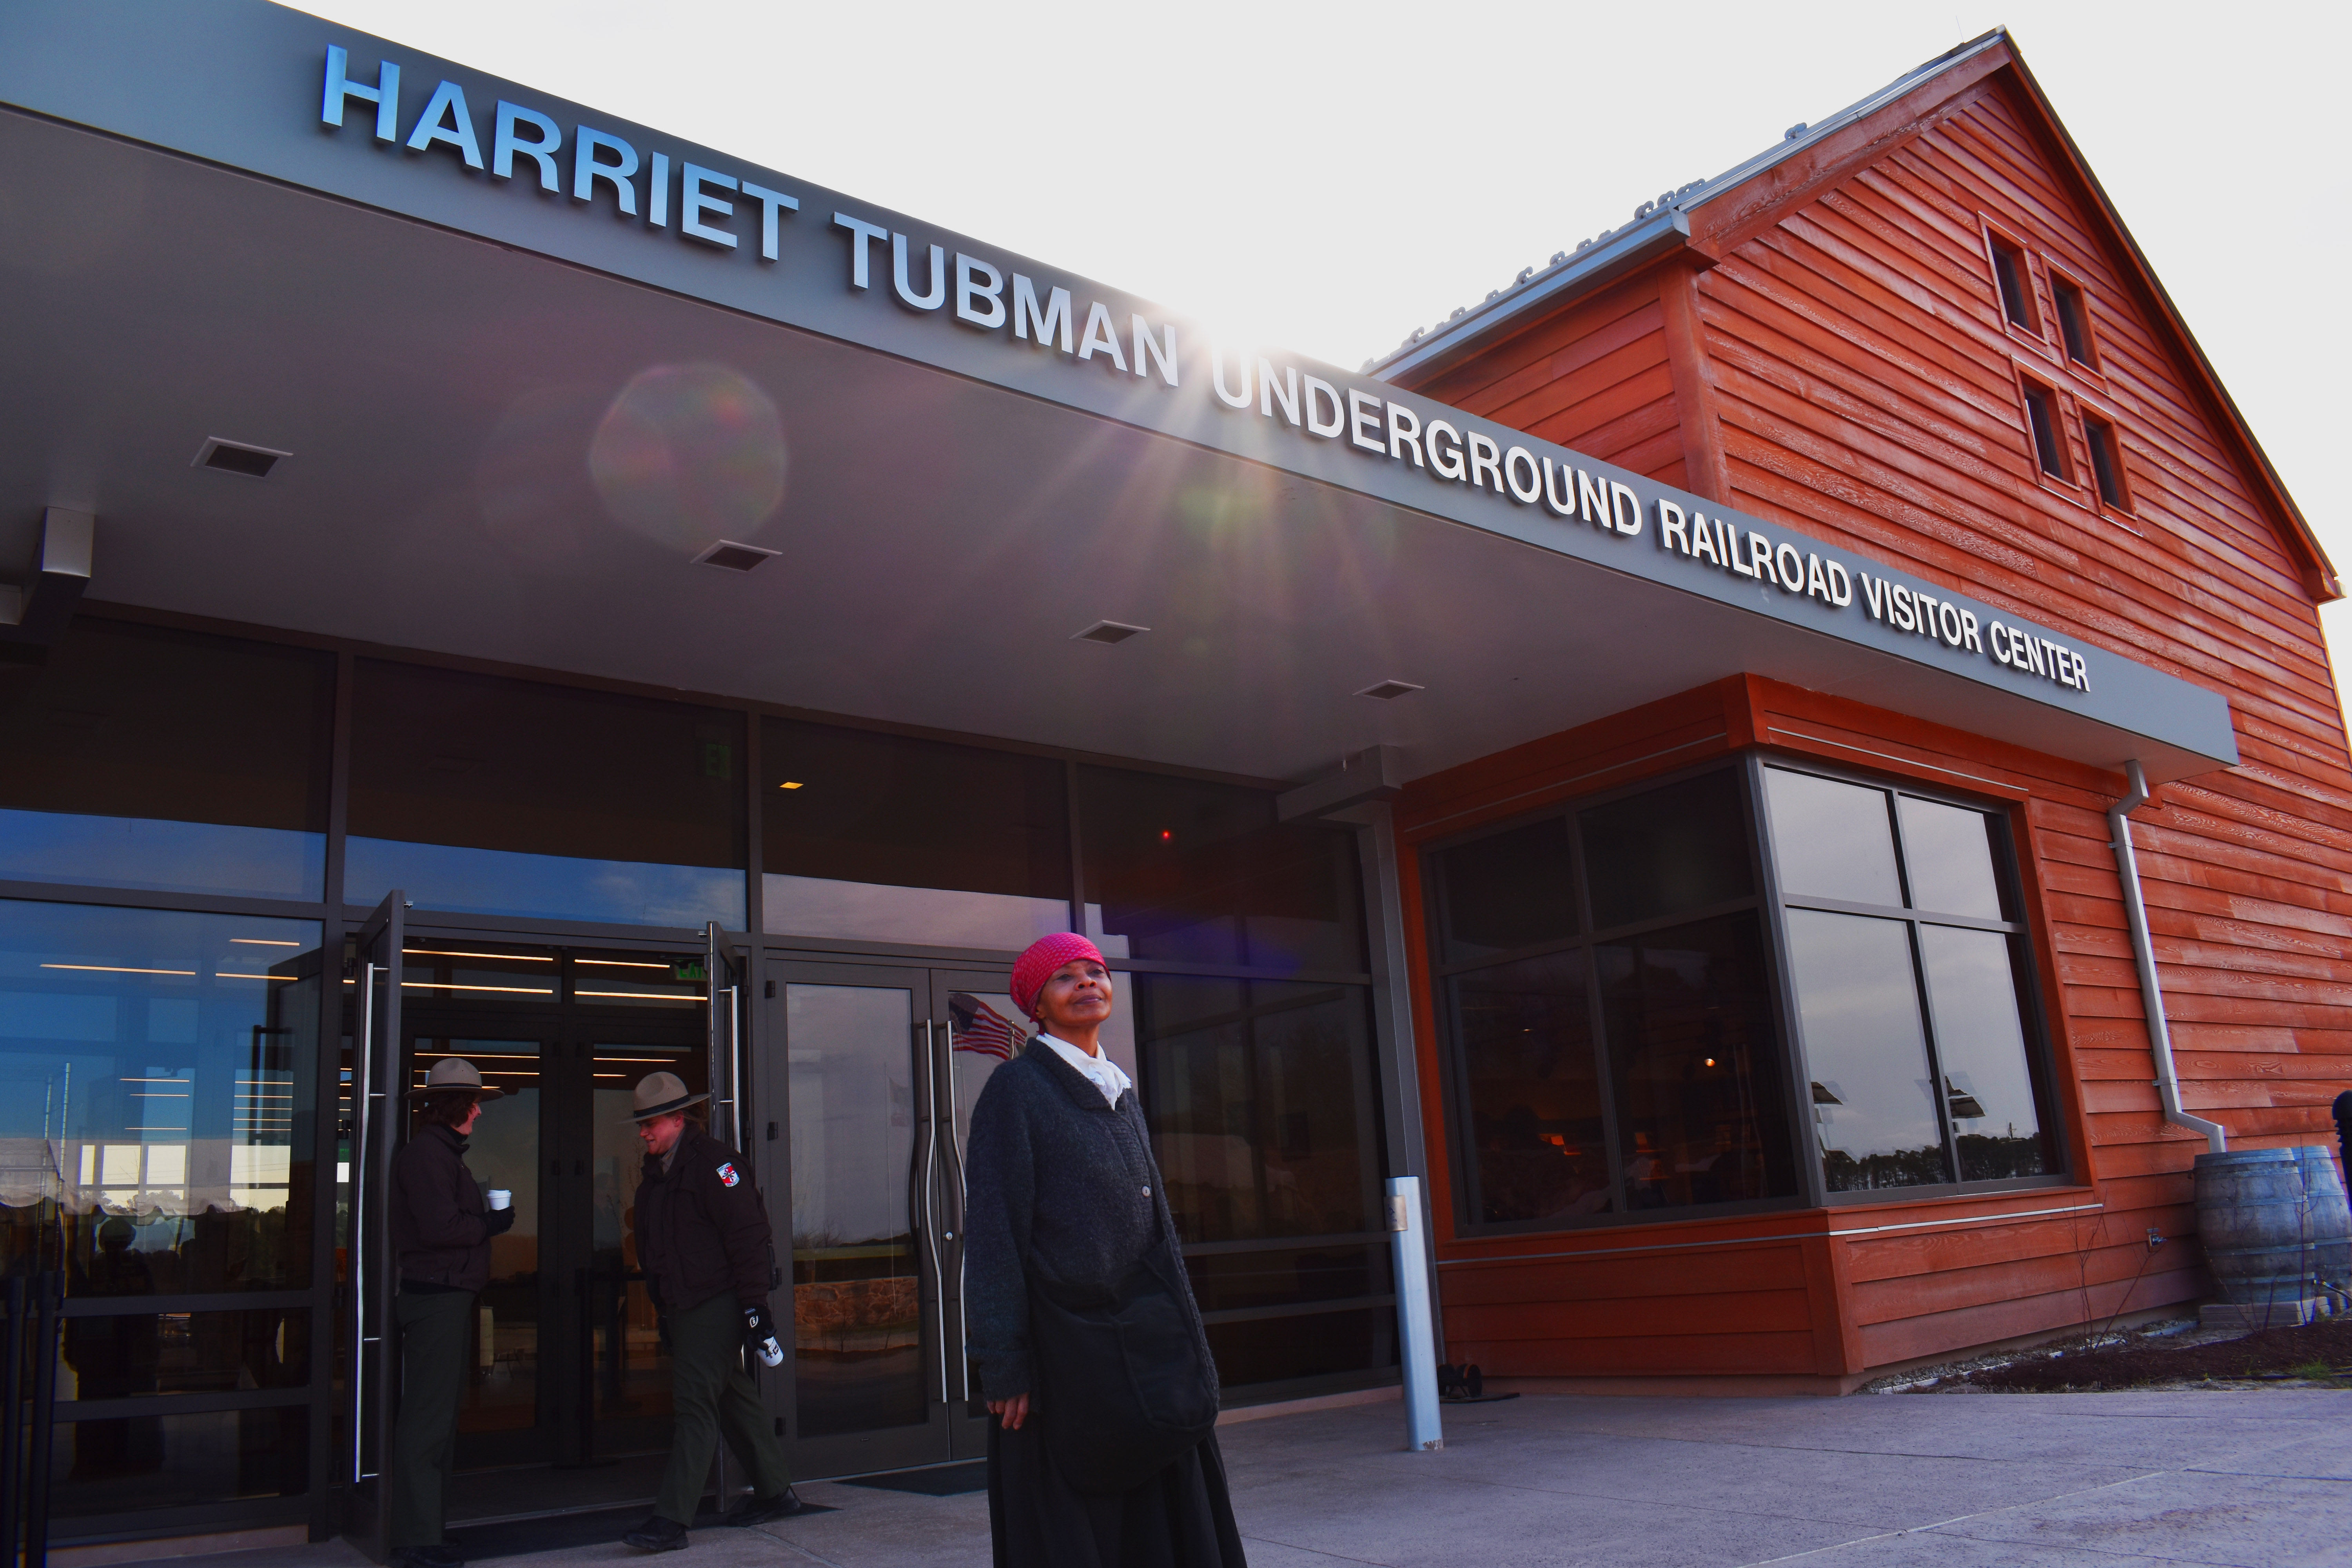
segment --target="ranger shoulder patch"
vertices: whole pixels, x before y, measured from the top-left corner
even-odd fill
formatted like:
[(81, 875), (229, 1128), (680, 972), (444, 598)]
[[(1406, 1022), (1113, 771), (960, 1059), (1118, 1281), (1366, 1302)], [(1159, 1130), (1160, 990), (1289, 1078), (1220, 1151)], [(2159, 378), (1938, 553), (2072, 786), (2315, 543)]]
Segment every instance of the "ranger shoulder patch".
[(723, 1185), (731, 1188), (739, 1184), (741, 1177), (732, 1162), (721, 1163), (717, 1169), (717, 1173)]

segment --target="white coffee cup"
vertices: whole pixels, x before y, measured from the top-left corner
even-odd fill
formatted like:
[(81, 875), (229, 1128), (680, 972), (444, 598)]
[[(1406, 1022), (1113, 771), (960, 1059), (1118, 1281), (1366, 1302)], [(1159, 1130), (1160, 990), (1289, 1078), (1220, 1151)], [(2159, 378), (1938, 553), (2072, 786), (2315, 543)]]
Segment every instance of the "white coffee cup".
[(512, 1194), (510, 1189), (490, 1189), (486, 1195), (490, 1210), (501, 1211), (510, 1208), (512, 1202)]

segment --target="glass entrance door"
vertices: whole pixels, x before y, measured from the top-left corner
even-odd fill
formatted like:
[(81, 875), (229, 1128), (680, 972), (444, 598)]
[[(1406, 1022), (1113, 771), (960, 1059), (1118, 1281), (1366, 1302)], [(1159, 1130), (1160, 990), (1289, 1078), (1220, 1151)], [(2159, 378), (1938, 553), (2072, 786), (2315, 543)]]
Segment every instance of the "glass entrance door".
[(782, 1073), (769, 1069), (771, 1115), (782, 1112), (789, 1164), (774, 1197), (790, 1207), (793, 1339), (789, 1396), (795, 1472), (814, 1477), (915, 1467), (982, 1456), (986, 1420), (967, 1359), (962, 1291), (964, 1155), (972, 1110), (989, 1076), (1025, 1038), (998, 973), (777, 962), (768, 967), (774, 1012), (765, 1037), (781, 1047)]

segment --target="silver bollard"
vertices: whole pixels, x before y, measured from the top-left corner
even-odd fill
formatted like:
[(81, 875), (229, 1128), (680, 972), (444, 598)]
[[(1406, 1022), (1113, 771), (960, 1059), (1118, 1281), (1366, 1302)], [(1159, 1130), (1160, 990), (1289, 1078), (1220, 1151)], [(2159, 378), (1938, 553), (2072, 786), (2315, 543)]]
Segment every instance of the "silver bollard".
[(1389, 1227), (1391, 1238), (1409, 1451), (1434, 1450), (1444, 1447), (1436, 1372), (1436, 1342), (1423, 1231), (1420, 1177), (1391, 1177), (1387, 1183)]

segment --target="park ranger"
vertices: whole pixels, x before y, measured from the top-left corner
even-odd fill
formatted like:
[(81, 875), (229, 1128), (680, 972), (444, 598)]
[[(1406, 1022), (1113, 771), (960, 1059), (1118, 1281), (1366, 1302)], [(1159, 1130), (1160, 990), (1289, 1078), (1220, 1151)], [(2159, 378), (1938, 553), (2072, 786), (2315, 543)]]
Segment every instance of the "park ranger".
[(747, 1348), (772, 1367), (783, 1358), (768, 1305), (775, 1279), (772, 1227), (747, 1160), (708, 1131), (707, 1094), (691, 1094), (677, 1075), (656, 1070), (635, 1088), (633, 1120), (646, 1152), (635, 1217), (638, 1258), (672, 1347), (674, 1442), (652, 1516), (622, 1538), (630, 1545), (655, 1552), (684, 1548), (721, 1432), (751, 1485), (751, 1495), (720, 1520), (725, 1526), (748, 1526), (801, 1511), (779, 1443), (743, 1363)]

